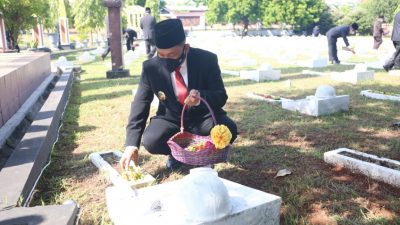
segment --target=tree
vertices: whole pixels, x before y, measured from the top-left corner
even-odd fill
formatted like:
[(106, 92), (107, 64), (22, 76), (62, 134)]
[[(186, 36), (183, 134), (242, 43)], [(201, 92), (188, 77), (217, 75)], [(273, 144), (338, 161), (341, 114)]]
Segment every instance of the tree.
[(255, 0), (209, 0), (207, 1), (202, 1), (208, 4), (208, 10), (206, 14), (207, 19), (208, 23), (212, 24), (217, 23), (224, 23), (229, 22), (235, 24), (240, 22), (244, 25), (244, 29), (247, 29), (248, 23), (256, 21), (260, 14), (259, 0), (253, 1)]
[(103, 0), (75, 0), (73, 7), (73, 13), (75, 21), (75, 27), (78, 31), (83, 32), (90, 32), (102, 27), (104, 27), (105, 23), (106, 8), (103, 4)]
[(126, 0), (124, 3), (127, 5), (138, 5), (144, 7), (146, 2), (146, 0)]
[(157, 22), (158, 20), (159, 22), (160, 16), (160, 1), (158, 0), (146, 0), (146, 2), (145, 7), (149, 7), (151, 10), (151, 14), (153, 15)]
[(49, 2), (46, 0), (17, 0), (19, 1), (11, 0), (0, 0), (0, 10), (3, 14), (6, 30), (10, 32), (10, 35), (13, 41), (11, 46), (13, 49), (16, 48), (18, 49), (18, 44), (19, 34), (21, 30), (31, 29), (36, 25), (38, 18), (44, 18), (49, 7)]
[(220, 23), (224, 23), (228, 21), (228, 20), (226, 17), (226, 15), (229, 9), (228, 6), (228, 1), (230, 0), (209, 0), (208, 5), (208, 10), (206, 13), (206, 17), (207, 23), (211, 24)]
[(319, 19), (325, 8), (325, 3), (321, 0), (271, 0), (266, 2), (264, 6), (263, 20), (264, 24), (270, 24), (283, 23), (291, 25), (294, 27), (298, 27), (305, 26), (311, 23), (315, 23), (319, 21)]

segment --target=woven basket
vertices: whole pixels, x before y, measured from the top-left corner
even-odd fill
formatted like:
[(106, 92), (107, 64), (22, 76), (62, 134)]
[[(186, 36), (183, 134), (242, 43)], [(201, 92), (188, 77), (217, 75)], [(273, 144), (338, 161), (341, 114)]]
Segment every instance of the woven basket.
[[(181, 118), (181, 131), (176, 134), (170, 138), (167, 142), (171, 150), (173, 157), (179, 161), (190, 165), (201, 166), (210, 165), (226, 161), (228, 154), (232, 147), (233, 146), (229, 145), (223, 149), (216, 149), (213, 143), (203, 150), (192, 152), (188, 150), (187, 151), (187, 147), (194, 144), (202, 142), (212, 141), (210, 136), (203, 136), (194, 134), (184, 131), (184, 121), (183, 123), (184, 112), (187, 107), (186, 103), (182, 109)], [(202, 98), (199, 99), (206, 105), (209, 110), (213, 120), (213, 124), (216, 125), (216, 119), (214, 114), (211, 108), (207, 102)]]

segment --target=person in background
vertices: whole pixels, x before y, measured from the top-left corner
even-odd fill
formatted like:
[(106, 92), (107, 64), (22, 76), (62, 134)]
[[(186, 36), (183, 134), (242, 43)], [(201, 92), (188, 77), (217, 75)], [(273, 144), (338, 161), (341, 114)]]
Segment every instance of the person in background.
[(400, 12), (398, 12), (395, 16), (394, 21), (392, 34), (391, 39), (395, 48), (395, 51), (391, 58), (385, 63), (383, 67), (385, 71), (388, 71), (394, 69), (400, 69)]
[(137, 38), (137, 32), (130, 28), (125, 29), (127, 30), (124, 30), (123, 36), (124, 35), (126, 39), (126, 43), (127, 51), (131, 50), (135, 50), (135, 45), (134, 43)]
[(156, 49), (155, 50), (154, 35), (154, 29), (156, 22), (155, 18), (151, 15), (151, 10), (148, 6), (145, 9), (145, 15), (141, 18), (140, 22), (140, 26), (143, 31), (143, 38), (145, 42), (146, 52), (148, 59), (152, 58), (154, 56)]
[(384, 21), (384, 15), (383, 17), (382, 15), (378, 17), (373, 26), (373, 36), (374, 42), (373, 49), (378, 49), (383, 42), (382, 35), (383, 37), (384, 31), (382, 25)]
[(351, 51), (355, 54), (354, 50), (349, 48), (349, 43), (347, 37), (349, 34), (354, 35), (358, 29), (358, 27), (359, 27), (357, 23), (354, 23), (350, 25), (351, 26), (347, 25), (337, 26), (330, 29), (326, 34), (328, 42), (328, 46), (329, 58), (332, 64), (340, 64), (340, 60), (338, 59), (337, 52), (337, 47), (336, 42), (337, 44), (337, 39), (341, 37), (343, 40), (346, 46), (344, 49)]
[[(215, 115), (217, 123), (226, 125), (232, 133), (231, 143), (235, 140), (237, 133), (236, 125), (226, 114), (223, 108), (228, 98), (223, 82), (217, 56), (210, 52), (200, 49), (191, 47), (187, 43), (181, 20), (177, 19), (168, 19), (158, 23), (155, 27), (155, 40), (157, 56), (144, 62), (138, 89), (132, 103), (126, 133), (125, 150), (120, 161), (122, 168), (127, 169), (131, 159), (137, 166), (138, 162), (139, 148), (143, 135), (143, 145), (149, 153), (168, 155), (166, 166), (172, 170), (179, 168), (181, 163), (172, 156), (167, 142), (172, 136), (180, 131), (181, 114), (184, 104), (189, 106), (184, 118), (184, 125), (185, 131), (203, 136), (207, 136), (214, 125), (210, 112), (204, 103), (199, 101), (200, 96), (208, 102)], [(149, 115), (151, 102), (156, 94), (159, 100), (158, 109), (155, 116), (151, 118), (146, 128), (146, 123)]]
[(320, 33), (320, 29), (318, 25), (317, 25), (315, 26), (314, 27), (312, 33), (312, 34), (314, 37), (318, 37)]

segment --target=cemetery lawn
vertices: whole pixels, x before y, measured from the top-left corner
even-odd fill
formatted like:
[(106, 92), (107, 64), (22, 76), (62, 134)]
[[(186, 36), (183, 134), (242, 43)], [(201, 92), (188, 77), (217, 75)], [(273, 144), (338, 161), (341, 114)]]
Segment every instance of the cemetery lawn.
[[(360, 91), (366, 89), (399, 92), (400, 77), (390, 76), (382, 71), (377, 71), (375, 81), (362, 83), (356, 85), (332, 81), (327, 77), (301, 75), (302, 67), (281, 67), (283, 74), (280, 81), (258, 83), (242, 80), (238, 77), (223, 75), (229, 98), (225, 108), (229, 116), (238, 124), (239, 134), (227, 163), (222, 163), (215, 166), (219, 176), (244, 185), (282, 197), (281, 224), (400, 224), (400, 189), (350, 172), (345, 169), (324, 164), (322, 153), (342, 147), (345, 147), (400, 161), (400, 130), (394, 130), (389, 127), (393, 122), (400, 121), (399, 102), (384, 101), (369, 99), (359, 95)], [(105, 204), (105, 188), (111, 185), (90, 161), (88, 155), (93, 152), (111, 150), (123, 150), (125, 135), (125, 129), (132, 99), (132, 90), (138, 86), (142, 58), (130, 67), (131, 77), (111, 80), (105, 78), (106, 66), (101, 60), (81, 66), (85, 71), (80, 75), (81, 81), (75, 81), (64, 117), (59, 139), (51, 155), (52, 162), (43, 175), (38, 185), (31, 206), (36, 205), (60, 204), (69, 199), (75, 200), (81, 205), (80, 224), (111, 224)], [(338, 95), (349, 94), (351, 98), (350, 111), (317, 118), (283, 110), (280, 106), (246, 98), (246, 94), (250, 91), (296, 99), (314, 94), (315, 89), (321, 84), (329, 84), (335, 87)], [(181, 171), (171, 173), (165, 169), (165, 156), (150, 155), (142, 148), (140, 154), (141, 165), (161, 183), (172, 181), (181, 178), (188, 173), (189, 167), (184, 167)], [(342, 71), (353, 66), (335, 65), (318, 71)], [(294, 173), (285, 177), (273, 178), (280, 169), (288, 169)], [(287, 79), (291, 79), (292, 87), (287, 87)]]

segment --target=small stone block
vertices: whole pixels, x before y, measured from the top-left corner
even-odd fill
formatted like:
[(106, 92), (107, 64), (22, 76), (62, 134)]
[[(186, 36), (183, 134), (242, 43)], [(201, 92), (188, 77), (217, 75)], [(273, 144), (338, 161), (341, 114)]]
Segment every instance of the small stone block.
[(332, 73), (331, 75), (331, 79), (338, 81), (346, 82), (356, 84), (362, 81), (373, 80), (374, 80), (374, 71), (356, 72), (358, 71), (349, 70), (341, 73), (337, 72)]
[[(344, 148), (340, 148), (335, 150), (324, 153), (324, 161), (330, 164), (342, 166), (352, 171), (352, 172), (364, 174), (365, 176), (390, 184), (394, 186), (400, 187), (400, 171), (386, 166), (382, 166), (379, 164), (387, 165), (391, 165), (400, 168), (400, 162), (398, 161), (380, 157), (350, 149)], [(341, 152), (346, 152), (351, 153), (355, 155), (365, 157), (366, 161), (341, 154)], [(366, 159), (377, 162), (377, 163), (370, 162)]]
[(109, 79), (120, 78), (129, 77), (130, 73), (129, 74), (129, 70), (122, 69), (124, 70), (110, 70), (106, 72), (106, 77)]
[(245, 79), (253, 80), (257, 82), (267, 81), (274, 80), (279, 80), (280, 78), (281, 71), (279, 70), (244, 70), (240, 71), (240, 78)]

